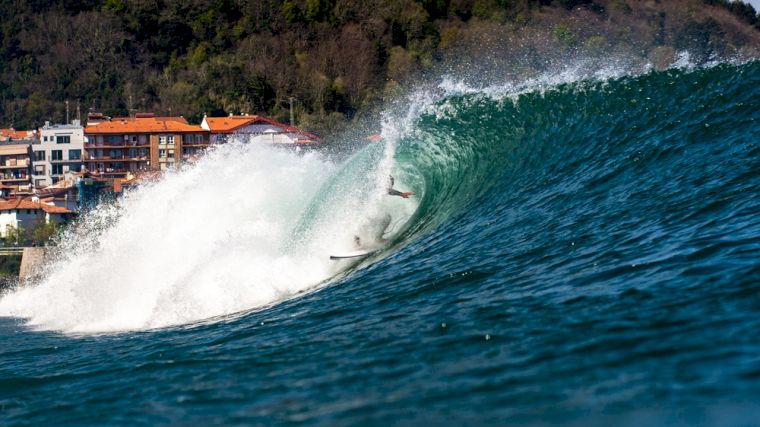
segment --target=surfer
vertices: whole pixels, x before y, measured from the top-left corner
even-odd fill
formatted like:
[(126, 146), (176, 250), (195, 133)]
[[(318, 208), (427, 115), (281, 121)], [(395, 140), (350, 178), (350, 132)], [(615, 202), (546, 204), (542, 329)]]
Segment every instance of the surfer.
[(408, 198), (416, 193), (412, 192), (402, 192), (397, 190), (393, 188), (395, 182), (393, 177), (389, 175), (389, 182), (390, 184), (387, 190), (388, 194), (391, 195), (395, 196), (399, 196), (403, 198)]
[[(391, 216), (388, 214), (377, 218), (372, 218), (369, 222), (369, 227), (375, 231), (375, 241), (379, 243), (385, 243), (386, 239), (383, 237), (391, 222)], [(401, 197), (406, 199), (416, 194), (413, 192), (404, 192), (394, 189), (395, 179), (389, 175), (389, 185), (387, 189), (387, 194)], [(360, 250), (365, 248), (361, 239), (358, 235), (354, 235), (353, 246), (355, 250)]]

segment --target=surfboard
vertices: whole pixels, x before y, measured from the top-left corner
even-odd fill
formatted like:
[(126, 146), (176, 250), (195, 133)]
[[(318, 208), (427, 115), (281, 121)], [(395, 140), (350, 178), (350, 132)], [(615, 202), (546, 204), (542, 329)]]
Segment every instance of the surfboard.
[(376, 250), (362, 250), (343, 253), (338, 254), (330, 255), (330, 259), (333, 260), (345, 259), (363, 257), (371, 255), (379, 251), (380, 250), (374, 249)]

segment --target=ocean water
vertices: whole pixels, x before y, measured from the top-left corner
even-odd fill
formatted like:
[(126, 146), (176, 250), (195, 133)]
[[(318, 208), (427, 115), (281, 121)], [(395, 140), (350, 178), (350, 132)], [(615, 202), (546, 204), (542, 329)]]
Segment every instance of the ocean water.
[[(69, 231), (40, 280), (25, 289), (7, 291), (0, 299), (0, 424), (5, 425), (592, 425), (760, 425), (760, 62), (640, 72), (563, 73), (500, 86), (478, 87), (452, 79), (410, 95), (406, 107), (385, 116), (382, 142), (356, 140), (350, 153), (294, 152), (236, 142), (217, 149), (197, 163), (127, 195), (115, 205), (102, 206)], [(329, 254), (352, 250), (354, 236), (380, 253), (353, 261), (330, 261)], [(389, 174), (398, 189), (416, 192), (410, 200), (385, 195)]]

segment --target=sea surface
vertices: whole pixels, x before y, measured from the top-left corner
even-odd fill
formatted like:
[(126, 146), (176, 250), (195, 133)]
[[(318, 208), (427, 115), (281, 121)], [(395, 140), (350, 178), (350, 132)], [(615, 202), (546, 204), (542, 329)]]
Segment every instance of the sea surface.
[[(381, 141), (370, 142), (359, 136), (341, 145), (351, 149), (298, 152), (236, 142), (218, 148), (197, 163), (132, 192), (114, 204), (104, 204), (67, 232), (42, 276), (29, 286), (0, 296), (0, 425), (251, 425), (412, 426), (421, 425), (760, 426), (760, 62), (675, 67), (664, 71), (581, 73), (564, 72), (485, 88), (446, 78), (436, 88), (420, 89), (384, 117)], [(351, 261), (331, 261), (328, 255), (353, 250), (354, 237), (381, 252)], [(417, 193), (408, 200), (386, 194), (390, 174), (396, 189)]]

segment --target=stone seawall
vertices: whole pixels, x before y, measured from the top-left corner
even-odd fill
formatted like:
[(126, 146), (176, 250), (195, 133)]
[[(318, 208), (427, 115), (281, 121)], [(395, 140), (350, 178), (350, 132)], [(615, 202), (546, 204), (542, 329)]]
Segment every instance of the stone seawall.
[(25, 247), (23, 251), (21, 263), (19, 271), (19, 285), (24, 286), (29, 281), (39, 274), (44, 261), (47, 249), (44, 247)]

